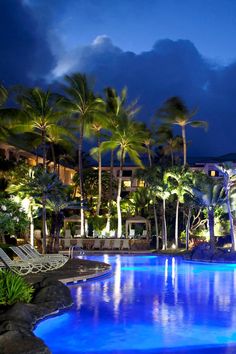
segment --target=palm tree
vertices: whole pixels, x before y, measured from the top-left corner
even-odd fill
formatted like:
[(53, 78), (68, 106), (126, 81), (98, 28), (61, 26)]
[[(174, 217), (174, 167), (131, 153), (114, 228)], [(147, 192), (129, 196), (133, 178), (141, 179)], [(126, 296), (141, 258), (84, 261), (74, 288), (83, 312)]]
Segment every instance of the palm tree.
[[(127, 88), (125, 87), (122, 89), (120, 95), (114, 88), (108, 87), (105, 90), (105, 97), (107, 118), (106, 123), (106, 129), (109, 135), (115, 133), (117, 128), (119, 127), (119, 121), (121, 113), (125, 111), (128, 116), (132, 117), (136, 114), (139, 109), (136, 105), (138, 101), (134, 101), (129, 105), (127, 107)], [(113, 181), (114, 149), (111, 149), (110, 166), (110, 195), (108, 209), (107, 225), (106, 229), (108, 233), (110, 230), (110, 221), (112, 204), (113, 194)]]
[(65, 76), (66, 85), (64, 85), (64, 90), (66, 94), (66, 98), (63, 102), (63, 106), (66, 110), (71, 116), (74, 121), (75, 125), (75, 134), (79, 133), (79, 137), (77, 138), (78, 148), (78, 167), (80, 179), (80, 189), (81, 211), (81, 236), (83, 237), (85, 233), (84, 205), (83, 177), (83, 170), (82, 153), (84, 137), (88, 127), (93, 121), (95, 116), (99, 114), (103, 111), (103, 107), (104, 103), (102, 99), (95, 96), (88, 82), (86, 75), (77, 73), (70, 76)]
[(221, 180), (215, 180), (205, 175), (201, 174), (195, 174), (196, 178), (195, 179), (194, 187), (192, 188), (194, 197), (197, 202), (197, 204), (206, 208), (207, 208), (208, 216), (209, 233), (210, 239), (210, 244), (212, 251), (215, 247), (214, 230), (214, 213), (216, 206), (223, 204), (225, 201), (225, 193), (223, 185)]
[[(145, 181), (145, 185), (150, 189), (153, 202), (155, 206), (155, 214), (157, 210), (156, 205), (156, 199), (162, 199), (162, 232), (163, 250), (167, 250), (167, 241), (168, 237), (167, 233), (166, 212), (166, 202), (169, 198), (171, 193), (170, 194), (170, 189), (168, 185), (164, 180), (163, 176), (163, 172), (159, 166), (153, 166), (148, 169), (146, 169), (140, 173), (139, 172), (139, 176)], [(159, 249), (158, 225), (157, 217), (157, 214), (155, 219), (156, 235), (156, 249)]]
[(7, 141), (12, 130), (15, 126), (16, 122), (16, 110), (8, 108), (5, 108), (5, 104), (8, 98), (8, 91), (4, 86), (0, 84), (0, 142), (5, 142)]
[(90, 128), (93, 133), (97, 139), (97, 146), (96, 148), (92, 148), (90, 151), (91, 154), (96, 156), (98, 161), (98, 198), (96, 211), (96, 215), (100, 214), (101, 203), (102, 199), (102, 156), (100, 147), (101, 145), (101, 134), (102, 128), (106, 127), (107, 123), (106, 118), (106, 116), (104, 112), (104, 116), (97, 116), (91, 124)]
[(122, 219), (120, 203), (121, 199), (122, 179), (122, 173), (126, 155), (128, 155), (134, 163), (142, 167), (142, 162), (141, 162), (139, 153), (144, 151), (143, 145), (144, 137), (144, 133), (142, 129), (140, 129), (140, 125), (131, 118), (128, 113), (124, 111), (125, 112), (120, 112), (119, 117), (118, 115), (116, 130), (113, 131), (109, 141), (105, 141), (101, 143), (101, 151), (113, 150), (117, 149), (117, 156), (120, 161), (120, 165), (118, 181), (117, 202), (117, 211), (118, 221), (117, 236), (119, 239), (122, 235)]
[[(33, 132), (37, 135), (41, 135), (41, 143), (43, 155), (43, 168), (46, 173), (46, 151), (47, 133), (54, 127), (58, 125), (62, 117), (62, 113), (59, 109), (59, 105), (62, 99), (62, 98), (48, 91), (43, 91), (37, 87), (32, 89), (24, 90), (17, 98), (21, 108), (20, 113), (21, 121), (18, 126), (19, 131), (26, 132)], [(46, 252), (46, 208), (47, 196), (44, 192), (42, 195), (42, 213), (43, 235), (43, 252)]]
[(164, 144), (163, 150), (165, 155), (170, 155), (171, 159), (171, 164), (173, 167), (176, 159), (175, 154), (183, 149), (183, 142), (182, 137), (178, 136), (174, 136), (172, 130), (169, 125), (168, 125), (162, 124), (157, 131), (157, 134), (158, 140), (160, 144)]
[(179, 207), (180, 203), (184, 203), (184, 198), (186, 194), (191, 194), (191, 186), (192, 182), (191, 178), (191, 174), (188, 170), (181, 168), (172, 168), (172, 169), (165, 172), (164, 175), (164, 179), (165, 183), (169, 183), (171, 191), (171, 194), (175, 194), (177, 197), (176, 208), (175, 229), (175, 246), (177, 250), (178, 248), (178, 237), (179, 229), (178, 231), (179, 211)]
[(230, 225), (230, 231), (232, 246), (233, 251), (236, 251), (236, 237), (234, 229), (234, 224), (231, 205), (231, 197), (235, 194), (236, 190), (236, 170), (233, 166), (232, 163), (228, 162), (221, 165), (216, 165), (216, 167), (220, 172), (223, 176), (223, 184), (226, 197), (226, 203), (229, 217)]
[(186, 166), (187, 162), (187, 148), (186, 131), (186, 127), (189, 125), (196, 128), (201, 127), (207, 127), (207, 121), (193, 121), (192, 118), (196, 113), (196, 110), (189, 111), (183, 102), (179, 97), (172, 97), (165, 102), (163, 107), (158, 111), (157, 116), (167, 124), (172, 125), (177, 125), (181, 127), (183, 143), (183, 165)]

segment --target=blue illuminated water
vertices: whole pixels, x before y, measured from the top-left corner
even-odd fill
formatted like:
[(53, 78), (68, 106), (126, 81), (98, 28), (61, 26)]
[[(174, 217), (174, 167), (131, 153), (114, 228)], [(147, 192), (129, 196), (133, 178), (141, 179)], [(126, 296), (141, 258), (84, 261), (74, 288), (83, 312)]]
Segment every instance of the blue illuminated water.
[(106, 255), (87, 258), (91, 259), (100, 260), (113, 265), (113, 277), (82, 283), (71, 288), (75, 304), (73, 308), (56, 317), (50, 318), (40, 323), (35, 330), (35, 334), (43, 339), (54, 354), (88, 353), (93, 354), (169, 353), (188, 354), (231, 354), (236, 353), (236, 265), (227, 265), (188, 263), (176, 258), (161, 256), (123, 256), (117, 255), (111, 256)]

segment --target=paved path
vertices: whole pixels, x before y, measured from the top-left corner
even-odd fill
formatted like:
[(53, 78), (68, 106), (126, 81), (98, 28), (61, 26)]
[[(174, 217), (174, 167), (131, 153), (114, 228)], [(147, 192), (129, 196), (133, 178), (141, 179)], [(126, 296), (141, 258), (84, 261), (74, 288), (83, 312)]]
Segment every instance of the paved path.
[(66, 283), (75, 282), (107, 274), (111, 271), (111, 266), (107, 264), (101, 262), (93, 261), (78, 259), (69, 259), (67, 263), (62, 267), (56, 270), (44, 272), (40, 272), (35, 274), (28, 274), (24, 277), (28, 282), (32, 283), (40, 282), (45, 276), (50, 277), (50, 279), (60, 280), (61, 282)]

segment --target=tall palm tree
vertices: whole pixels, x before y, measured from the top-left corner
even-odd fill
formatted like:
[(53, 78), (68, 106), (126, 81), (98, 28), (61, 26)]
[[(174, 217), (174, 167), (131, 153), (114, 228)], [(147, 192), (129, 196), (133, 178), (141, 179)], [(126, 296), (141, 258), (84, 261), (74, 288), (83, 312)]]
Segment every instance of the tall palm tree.
[(10, 114), (12, 113), (12, 109), (6, 108), (4, 107), (6, 102), (7, 102), (8, 96), (8, 91), (4, 86), (0, 84), (0, 142), (6, 142), (8, 138), (10, 133), (16, 122), (15, 117), (15, 113), (14, 115)]
[(228, 162), (221, 165), (216, 165), (216, 167), (220, 172), (223, 176), (223, 183), (224, 189), (226, 196), (226, 202), (228, 213), (230, 225), (230, 231), (232, 246), (233, 251), (236, 251), (236, 237), (234, 227), (234, 222), (232, 213), (231, 200), (232, 196), (234, 196), (236, 191), (236, 170), (232, 164), (232, 163)]
[(171, 159), (171, 164), (173, 167), (176, 159), (174, 155), (178, 152), (182, 151), (183, 147), (183, 142), (182, 137), (178, 136), (174, 136), (172, 130), (169, 125), (162, 124), (157, 131), (157, 134), (158, 140), (160, 144), (164, 144), (163, 150), (165, 155), (170, 155)]
[(186, 194), (191, 194), (192, 189), (191, 188), (192, 181), (191, 177), (191, 173), (187, 170), (182, 168), (172, 168), (172, 169), (165, 172), (164, 175), (164, 179), (165, 183), (169, 183), (170, 184), (171, 194), (175, 194), (177, 197), (176, 208), (175, 229), (175, 246), (177, 250), (178, 248), (178, 238), (179, 232), (178, 228), (179, 214), (179, 209), (180, 203), (184, 203), (184, 198)]
[(96, 157), (98, 161), (98, 198), (96, 211), (96, 215), (99, 215), (100, 213), (101, 204), (102, 200), (102, 155), (100, 147), (101, 145), (101, 132), (103, 127), (104, 129), (107, 125), (106, 115), (104, 111), (104, 116), (102, 116), (98, 115), (91, 124), (90, 128), (97, 140), (97, 147), (90, 150), (90, 153)]
[[(166, 202), (169, 198), (171, 193), (170, 192), (170, 188), (164, 180), (163, 176), (163, 172), (159, 166), (151, 166), (153, 167), (147, 168), (143, 171), (140, 171), (138, 175), (141, 178), (145, 181), (145, 186), (150, 189), (151, 193), (150, 196), (152, 199), (155, 206), (155, 214), (157, 211), (157, 199), (161, 199), (162, 203), (162, 232), (163, 250), (167, 249), (167, 241), (168, 237), (167, 233), (166, 212)], [(157, 215), (155, 221), (156, 233), (156, 249), (159, 249), (158, 225)]]
[(117, 156), (120, 162), (119, 175), (118, 179), (117, 202), (117, 213), (118, 219), (117, 236), (119, 239), (122, 235), (122, 219), (120, 203), (121, 199), (122, 179), (123, 168), (125, 160), (127, 154), (136, 165), (143, 166), (139, 154), (144, 151), (143, 143), (144, 139), (144, 133), (142, 129), (140, 129), (140, 125), (131, 118), (128, 113), (124, 111), (125, 112), (120, 112), (119, 116), (117, 120), (117, 125), (116, 130), (113, 131), (110, 140), (101, 143), (101, 150), (104, 151), (113, 150), (117, 149)]
[(225, 203), (225, 193), (223, 185), (221, 180), (214, 180), (214, 179), (202, 174), (197, 174), (194, 182), (194, 186), (192, 189), (194, 197), (198, 205), (202, 206), (207, 208), (210, 242), (211, 249), (215, 249), (214, 226), (214, 213), (216, 206), (220, 205)]
[(198, 128), (199, 127), (207, 127), (207, 121), (195, 121), (191, 118), (196, 114), (196, 110), (189, 111), (183, 102), (179, 97), (172, 97), (166, 101), (161, 109), (158, 111), (157, 116), (166, 124), (179, 126), (181, 128), (183, 143), (183, 165), (186, 166), (187, 162), (187, 148), (186, 131), (186, 127), (190, 125), (192, 127)]
[[(135, 100), (129, 105), (127, 105), (127, 88), (125, 87), (121, 90), (120, 95), (114, 88), (108, 87), (105, 90), (105, 97), (107, 117), (106, 123), (106, 128), (109, 136), (116, 132), (119, 126), (119, 119), (123, 111), (130, 117), (132, 117), (137, 113), (139, 109), (137, 106), (137, 100)], [(108, 211), (107, 224), (106, 228), (108, 233), (110, 230), (110, 221), (112, 204), (113, 194), (113, 178), (114, 156), (114, 149), (111, 149), (110, 164), (110, 194), (108, 206)]]
[[(46, 173), (46, 149), (47, 135), (51, 128), (58, 125), (62, 117), (62, 111), (59, 110), (59, 105), (62, 99), (49, 91), (44, 91), (38, 88), (24, 90), (19, 96), (18, 94), (17, 100), (20, 105), (20, 114), (21, 120), (18, 126), (19, 131), (24, 132), (33, 132), (41, 137), (41, 143), (43, 155), (43, 168)], [(43, 192), (42, 197), (42, 213), (43, 235), (43, 252), (46, 253), (46, 210), (47, 194)]]
[(83, 170), (82, 153), (84, 138), (87, 128), (93, 121), (95, 116), (98, 114), (100, 114), (103, 109), (103, 100), (95, 96), (90, 86), (86, 75), (77, 73), (70, 76), (65, 76), (66, 85), (64, 85), (64, 90), (66, 94), (66, 98), (63, 102), (63, 106), (70, 115), (74, 121), (75, 125), (75, 134), (79, 134), (79, 137), (77, 138), (78, 150), (78, 167), (80, 179), (80, 183), (81, 219), (81, 236), (83, 237), (85, 234), (84, 204), (83, 177)]

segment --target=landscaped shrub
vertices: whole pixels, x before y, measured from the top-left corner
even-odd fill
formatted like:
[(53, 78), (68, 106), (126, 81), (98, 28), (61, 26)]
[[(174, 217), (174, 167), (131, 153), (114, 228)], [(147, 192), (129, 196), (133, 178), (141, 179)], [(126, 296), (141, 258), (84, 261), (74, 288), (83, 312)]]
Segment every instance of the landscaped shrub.
[(23, 302), (28, 303), (31, 301), (33, 292), (34, 291), (33, 287), (26, 282), (20, 275), (15, 274), (8, 270), (1, 270), (0, 273), (0, 305), (11, 305), (18, 302)]

